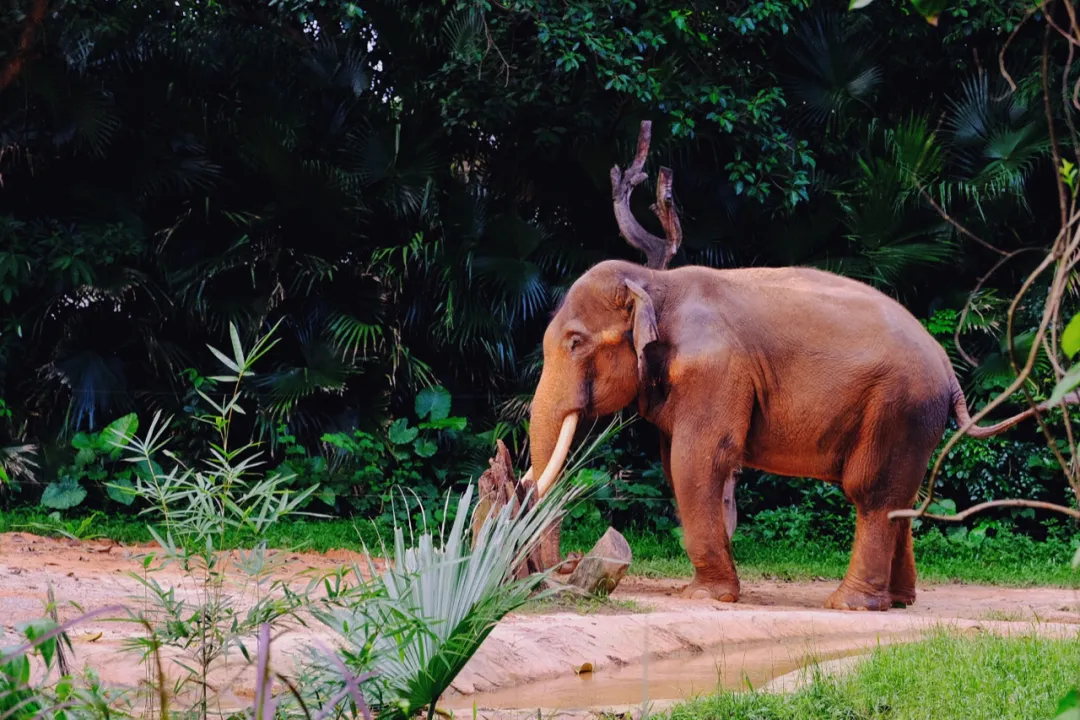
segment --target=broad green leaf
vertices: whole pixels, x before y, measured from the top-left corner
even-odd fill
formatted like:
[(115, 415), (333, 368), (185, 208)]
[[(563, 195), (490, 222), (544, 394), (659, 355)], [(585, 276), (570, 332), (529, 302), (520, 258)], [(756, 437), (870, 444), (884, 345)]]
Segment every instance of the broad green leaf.
[(416, 452), (420, 457), (427, 458), (433, 457), (437, 450), (437, 444), (429, 439), (423, 438), (418, 438), (413, 445)]
[(107, 493), (109, 497), (115, 501), (127, 506), (132, 505), (136, 496), (136, 492), (134, 487), (130, 480), (126, 479), (118, 479), (106, 484)]
[(932, 501), (928, 509), (928, 513), (940, 515), (952, 515), (956, 514), (956, 505), (954, 500), (947, 498)]
[(24, 655), (11, 659), (11, 661), (0, 667), (0, 672), (10, 678), (13, 684), (19, 686), (24, 686), (29, 683), (31, 675), (31, 665), (28, 656)]
[(423, 389), (417, 395), (415, 401), (415, 410), (418, 417), (422, 419), (428, 418), (432, 421), (439, 421), (448, 417), (451, 405), (451, 395), (445, 388), (437, 386)]
[(951, 526), (946, 529), (946, 535), (948, 539), (954, 542), (962, 542), (967, 536), (969, 531), (967, 527), (963, 526)]
[(58, 636), (39, 641), (40, 638), (56, 628), (57, 624), (49, 618), (39, 618), (19, 624), (17, 627), (29, 642), (35, 643), (35, 648), (41, 655), (47, 668), (51, 667), (57, 649)]
[(467, 419), (462, 417), (450, 417), (440, 420), (421, 423), (417, 426), (422, 429), (453, 430), (461, 431), (465, 429), (467, 425)]
[(1046, 402), (1050, 405), (1055, 405), (1061, 402), (1065, 396), (1080, 386), (1080, 364), (1072, 367), (1061, 379), (1056, 385), (1053, 390), (1050, 397)]
[(78, 506), (87, 497), (87, 491), (76, 482), (72, 481), (52, 482), (45, 489), (40, 500), (40, 504), (45, 507), (61, 510)]
[(849, 6), (848, 10), (855, 10), (864, 8), (871, 4), (874, 0), (850, 0)]
[(97, 456), (93, 448), (87, 447), (79, 450), (76, 454), (74, 461), (75, 466), (81, 469), (94, 462)]
[(79, 432), (72, 437), (71, 444), (74, 449), (81, 450), (92, 449), (94, 444), (92, 438), (87, 433)]
[(418, 429), (408, 427), (406, 418), (398, 418), (390, 427), (388, 433), (388, 437), (391, 442), (398, 445), (407, 444), (413, 442), (418, 435)]
[(1070, 320), (1061, 334), (1060, 342), (1062, 350), (1069, 358), (1073, 358), (1080, 350), (1080, 313), (1076, 313)]

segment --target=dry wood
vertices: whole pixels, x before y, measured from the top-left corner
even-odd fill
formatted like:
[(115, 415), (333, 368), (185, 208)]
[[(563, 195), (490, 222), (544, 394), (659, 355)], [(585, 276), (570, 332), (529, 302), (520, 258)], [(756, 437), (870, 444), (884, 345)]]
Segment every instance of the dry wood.
[[(484, 520), (491, 514), (501, 512), (506, 505), (512, 506), (510, 512), (514, 514), (521, 512), (522, 506), (529, 510), (536, 504), (535, 486), (532, 480), (524, 479), (519, 482), (515, 476), (513, 464), (504, 443), (498, 439), (495, 456), (489, 460), (489, 468), (478, 479), (478, 502), (473, 517), (472, 531), (474, 548)], [(543, 570), (540, 558), (540, 549), (539, 545), (529, 553), (524, 562), (514, 571), (514, 578), (519, 579)], [(533, 491), (526, 504), (525, 499), (531, 489)]]
[(682, 239), (682, 229), (673, 201), (671, 168), (660, 167), (657, 188), (657, 201), (650, 207), (660, 222), (666, 237), (661, 238), (647, 231), (635, 218), (630, 208), (630, 197), (635, 187), (648, 178), (643, 169), (648, 155), (651, 139), (651, 120), (641, 122), (635, 158), (625, 172), (616, 164), (610, 171), (614, 214), (621, 234), (628, 243), (646, 255), (648, 268), (664, 269), (680, 247)]
[(630, 566), (632, 558), (631, 550), (625, 538), (614, 528), (609, 527), (607, 531), (579, 563), (568, 579), (568, 584), (579, 588), (590, 594), (610, 594), (617, 586)]

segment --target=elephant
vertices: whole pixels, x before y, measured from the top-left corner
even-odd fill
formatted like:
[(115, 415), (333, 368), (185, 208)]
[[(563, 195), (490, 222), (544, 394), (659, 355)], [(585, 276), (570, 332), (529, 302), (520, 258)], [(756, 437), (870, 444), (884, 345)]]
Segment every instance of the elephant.
[[(724, 505), (736, 472), (743, 466), (782, 476), (814, 478), (839, 485), (856, 510), (856, 530), (847, 574), (825, 602), (827, 609), (880, 611), (915, 603), (917, 578), (910, 519), (889, 520), (889, 511), (911, 508), (951, 415), (962, 425), (971, 423), (967, 403), (945, 350), (907, 309), (885, 294), (861, 282), (819, 269), (800, 267), (718, 269), (693, 265), (659, 269), (621, 260), (603, 260), (578, 277), (564, 296), (543, 335), (543, 366), (530, 409), (529, 450), (538, 495), (542, 497), (560, 473), (581, 419), (612, 414), (636, 403), (639, 415), (661, 431), (660, 457), (683, 523), (685, 550), (695, 571), (682, 596), (736, 603), (742, 590), (730, 550), (735, 504)], [(1032, 408), (992, 425), (971, 427), (969, 435), (982, 439), (1002, 432), (1035, 414)], [(558, 526), (551, 528), (544, 564), (559, 562)]]

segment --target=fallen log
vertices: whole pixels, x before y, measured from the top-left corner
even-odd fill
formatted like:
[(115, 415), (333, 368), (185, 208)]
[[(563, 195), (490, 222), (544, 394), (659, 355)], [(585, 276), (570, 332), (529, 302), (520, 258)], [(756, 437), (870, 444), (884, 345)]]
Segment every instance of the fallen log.
[(606, 532), (589, 552), (580, 560), (568, 579), (566, 584), (574, 586), (590, 594), (609, 594), (616, 588), (631, 564), (632, 552), (625, 538), (615, 528), (609, 527)]

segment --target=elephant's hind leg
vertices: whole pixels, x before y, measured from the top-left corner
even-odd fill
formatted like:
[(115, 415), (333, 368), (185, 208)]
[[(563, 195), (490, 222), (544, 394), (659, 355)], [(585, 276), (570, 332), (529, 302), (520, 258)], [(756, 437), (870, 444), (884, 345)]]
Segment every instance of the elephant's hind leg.
[(896, 527), (887, 517), (887, 510), (860, 511), (857, 512), (854, 546), (848, 570), (839, 588), (826, 599), (825, 607), (842, 610), (870, 610), (881, 611), (889, 609), (892, 603), (889, 591), (889, 586), (895, 541)]
[(914, 604), (916, 599), (916, 583), (917, 575), (913, 550), (911, 519), (893, 521), (897, 527), (896, 534), (896, 541), (891, 572), (889, 588), (892, 605), (896, 607), (906, 607)]
[(852, 610), (888, 610), (893, 604), (894, 594), (913, 600), (915, 567), (910, 541), (910, 523), (890, 520), (887, 514), (892, 510), (910, 508), (925, 470), (925, 460), (921, 451), (913, 451), (900, 440), (894, 439), (893, 451), (885, 450), (889, 445), (878, 445), (859, 448), (851, 455), (843, 480), (844, 493), (856, 504), (857, 517), (852, 556), (847, 573), (841, 585), (826, 601), (827, 608)]

